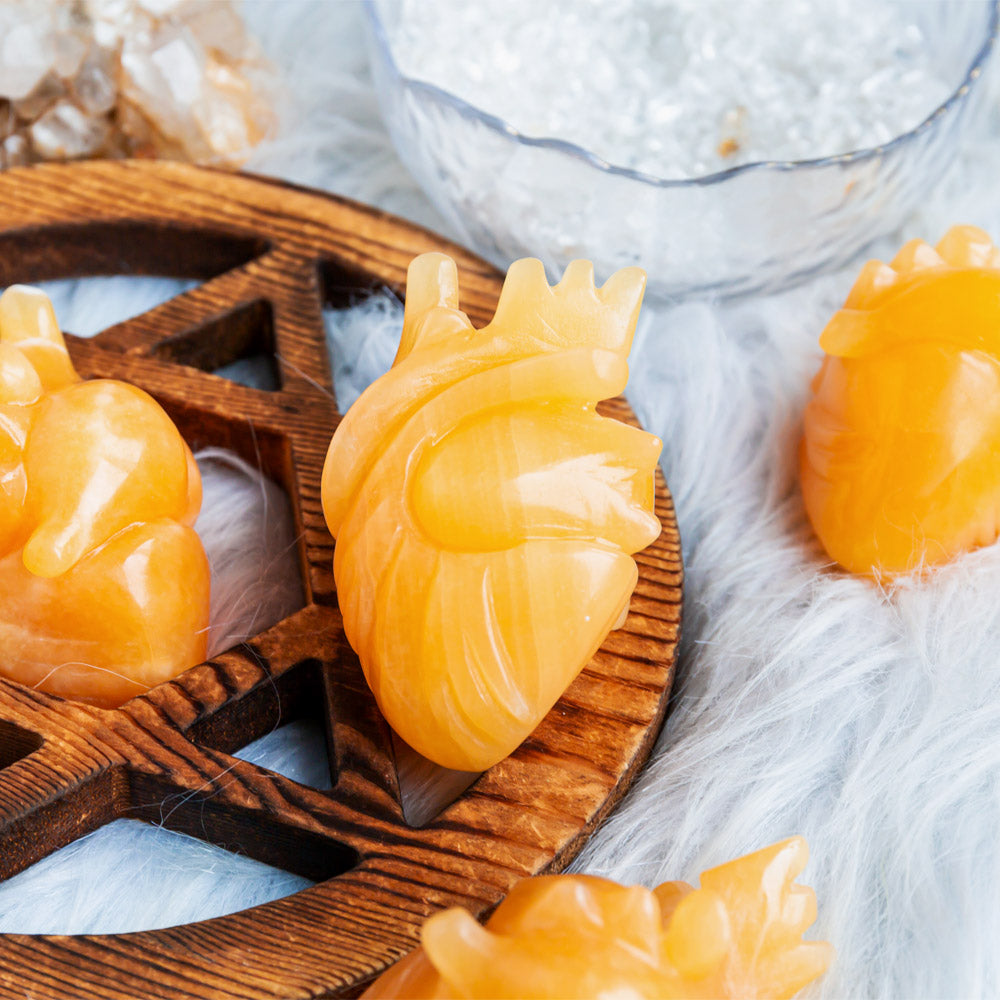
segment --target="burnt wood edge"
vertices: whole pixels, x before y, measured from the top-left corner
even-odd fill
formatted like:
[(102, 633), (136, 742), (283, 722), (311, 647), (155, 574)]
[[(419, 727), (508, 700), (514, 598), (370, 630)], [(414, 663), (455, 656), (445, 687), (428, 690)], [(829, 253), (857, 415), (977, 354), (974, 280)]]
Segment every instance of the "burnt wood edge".
[[(185, 183), (190, 183), (192, 192), (196, 189), (195, 179), (199, 177), (199, 173), (191, 168), (184, 168), (171, 166), (164, 170), (151, 170), (146, 165), (128, 165), (125, 170), (131, 169), (135, 174), (141, 174), (146, 177), (156, 177), (162, 180), (168, 176), (175, 178), (183, 177)], [(375, 284), (389, 284), (385, 276), (387, 271), (397, 275), (405, 275), (405, 268), (401, 268), (396, 264), (389, 264), (375, 268)], [(356, 246), (350, 246), (345, 258), (356, 269), (358, 260), (372, 260), (373, 258), (360, 255)], [(277, 901), (278, 904), (287, 903), (287, 906), (283, 905), (276, 906), (278, 911), (286, 913), (293, 911), (297, 912), (299, 905), (296, 901), (297, 897), (290, 897), (285, 901)], [(434, 248), (440, 249), (442, 241), (431, 234), (425, 232), (425, 236)], [(100, 167), (100, 175), (105, 178), (115, 176), (115, 171), (106, 167)], [(189, 925), (189, 928), (180, 928), (179, 931), (185, 932), (183, 936), (187, 941), (191, 942), (191, 936), (186, 932), (199, 925)], [(454, 255), (459, 259), (460, 268), (463, 266), (463, 260), (469, 260), (466, 251)], [(397, 222), (393, 223), (392, 217), (386, 217), (386, 223), (394, 226), (397, 232), (403, 231)], [(413, 227), (405, 227), (407, 243), (413, 236), (415, 231)], [(98, 176), (98, 170), (90, 170), (83, 172), (88, 176)], [(475, 309), (467, 308), (470, 317), (479, 318)], [(121, 941), (125, 936), (112, 936), (106, 940), (113, 941)], [(665, 697), (661, 697), (657, 705), (659, 710), (665, 705)], [(339, 252), (339, 246), (333, 250), (331, 256), (337, 259)], [(359, 206), (354, 206), (353, 210), (360, 215), (363, 211)], [(477, 299), (487, 300), (489, 296), (482, 297), (478, 293), (482, 290), (477, 289)], [(245, 180), (238, 180), (244, 191), (247, 186)], [(317, 198), (315, 193), (310, 192), (309, 197), (313, 199)], [(59, 176), (64, 179), (70, 175), (64, 173)], [(643, 739), (650, 739), (647, 732)], [(633, 769), (630, 763), (626, 771)], [(190, 210), (186, 209), (188, 216), (190, 218)], [(371, 218), (370, 212), (364, 218)], [(228, 918), (216, 918), (223, 921)], [(633, 755), (633, 763), (637, 755)], [(468, 283), (464, 288), (468, 289)]]

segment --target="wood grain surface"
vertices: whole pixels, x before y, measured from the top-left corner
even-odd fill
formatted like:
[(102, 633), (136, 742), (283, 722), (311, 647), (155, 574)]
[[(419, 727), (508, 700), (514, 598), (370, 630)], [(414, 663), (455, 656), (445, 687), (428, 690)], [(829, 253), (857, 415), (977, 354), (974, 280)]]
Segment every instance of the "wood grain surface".
[[(680, 626), (682, 568), (676, 523), (666, 485), (656, 484), (662, 536), (637, 557), (641, 575), (625, 627), (613, 634), (539, 727), (511, 757), (489, 770), (454, 802), (418, 828), (403, 816), (391, 740), (343, 634), (332, 576), (333, 546), (320, 507), (320, 472), (337, 414), (324, 338), (322, 308), (350, 303), (367, 289), (387, 285), (402, 296), (407, 264), (419, 252), (441, 249), (459, 263), (463, 308), (478, 327), (491, 318), (502, 278), (493, 267), (430, 232), (349, 201), (256, 178), (174, 164), (118, 162), (25, 168), (0, 175), (0, 284), (103, 274), (146, 274), (197, 278), (198, 286), (91, 339), (69, 338), (80, 375), (122, 378), (145, 388), (168, 410), (191, 445), (229, 447), (282, 484), (292, 500), (306, 603), (299, 612), (260, 635), (113, 711), (98, 710), (0, 680), (0, 878), (9, 877), (47, 854), (118, 817), (139, 818), (219, 844), (315, 880), (315, 887), (247, 911), (170, 929), (104, 936), (0, 935), (0, 998), (288, 998), (348, 995), (415, 945), (422, 920), (441, 907), (460, 905), (484, 915), (525, 875), (562, 870), (632, 782), (652, 747), (666, 709)], [(334, 785), (328, 792), (308, 787), (229, 755), (284, 722), (319, 712), (326, 727)], [(258, 353), (273, 354), (278, 390), (250, 389), (212, 373), (225, 363)], [(603, 403), (602, 412), (635, 421), (623, 399)]]

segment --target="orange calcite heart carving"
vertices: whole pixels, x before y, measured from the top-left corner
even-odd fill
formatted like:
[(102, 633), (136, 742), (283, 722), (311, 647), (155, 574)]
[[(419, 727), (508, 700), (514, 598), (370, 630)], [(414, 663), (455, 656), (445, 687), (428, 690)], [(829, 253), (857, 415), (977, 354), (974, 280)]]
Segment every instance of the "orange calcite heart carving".
[(521, 260), (510, 268), (493, 321), (478, 331), (458, 309), (458, 277), (453, 260), (439, 253), (416, 257), (409, 269), (403, 334), (394, 367), (359, 398), (334, 434), (323, 473), (322, 496), (327, 523), (337, 540), (334, 568), (345, 629), (385, 718), (415, 750), (447, 768), (480, 771), (508, 755), (531, 732), (617, 624), (623, 621), (638, 572), (631, 554), (650, 544), (662, 530), (653, 510), (653, 474), (662, 442), (643, 431), (597, 415), (595, 402), (622, 392), (627, 380), (627, 358), (645, 282), (640, 269), (623, 269), (597, 290), (589, 262), (572, 263), (559, 285), (550, 288), (539, 260)]
[(483, 928), (464, 909), (450, 909), (428, 919), (421, 932), (421, 946), (378, 979), (363, 997), (405, 1000), (535, 1000), (614, 997), (655, 1000), (726, 998), (779, 1000), (790, 997), (825, 971), (833, 955), (828, 943), (802, 941), (802, 934), (816, 919), (816, 902), (813, 890), (793, 883), (806, 864), (809, 849), (799, 836), (703, 873), (699, 890), (683, 882), (666, 883), (651, 891), (584, 875), (541, 876), (518, 883)]
[(952, 227), (935, 249), (917, 239), (905, 245), (890, 265), (871, 260), (862, 271), (845, 304), (824, 329), (820, 343), (827, 355), (812, 385), (813, 396), (805, 411), (800, 476), (806, 508), (819, 539), (830, 556), (849, 571), (882, 579), (944, 562), (957, 553), (994, 542), (1000, 532), (1000, 253), (985, 232), (970, 226)]
[(103, 706), (115, 706), (205, 658), (209, 608), (209, 569), (202, 545), (192, 527), (201, 503), (200, 475), (189, 449), (163, 409), (141, 389), (113, 380), (81, 381), (73, 368), (49, 299), (37, 290), (13, 285), (0, 299), (0, 674), (26, 685)]

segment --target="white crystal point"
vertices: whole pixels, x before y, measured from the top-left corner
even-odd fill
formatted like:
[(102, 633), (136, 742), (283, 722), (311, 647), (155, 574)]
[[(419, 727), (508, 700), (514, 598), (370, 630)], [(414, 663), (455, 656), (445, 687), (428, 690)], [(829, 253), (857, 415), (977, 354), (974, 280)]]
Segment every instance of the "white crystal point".
[(21, 134), (11, 134), (0, 145), (0, 167), (5, 168), (24, 165), (30, 161), (30, 151), (27, 139)]
[(41, 82), (53, 66), (55, 51), (44, 7), (37, 10), (35, 16), (31, 16), (26, 5), (15, 3), (0, 10), (0, 95), (14, 101), (27, 97)]
[(111, 54), (108, 50), (95, 45), (91, 48), (81, 66), (73, 85), (77, 103), (86, 111), (93, 115), (105, 114), (114, 108), (117, 96), (117, 88), (114, 77), (115, 67)]
[(110, 124), (106, 119), (90, 117), (69, 101), (60, 101), (37, 120), (28, 130), (34, 150), (45, 159), (76, 159), (92, 155), (100, 150), (107, 138), (110, 130)]

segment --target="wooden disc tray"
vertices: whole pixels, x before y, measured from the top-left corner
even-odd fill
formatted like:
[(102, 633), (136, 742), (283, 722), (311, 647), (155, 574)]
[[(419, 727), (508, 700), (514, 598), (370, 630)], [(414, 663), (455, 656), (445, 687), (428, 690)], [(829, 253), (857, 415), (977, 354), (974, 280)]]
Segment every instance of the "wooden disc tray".
[[(232, 449), (284, 486), (293, 504), (306, 606), (271, 629), (115, 710), (102, 711), (0, 680), (0, 879), (9, 877), (65, 844), (119, 817), (144, 819), (213, 842), (318, 881), (312, 889), (239, 913), (164, 930), (108, 935), (0, 935), (0, 996), (60, 998), (281, 998), (347, 995), (414, 946), (425, 917), (452, 904), (483, 916), (525, 875), (562, 870), (631, 783), (649, 752), (664, 716), (678, 640), (682, 573), (679, 542), (669, 493), (658, 477), (656, 508), (665, 530), (638, 558), (640, 577), (625, 627), (612, 635), (529, 740), (431, 820), (415, 828), (403, 816), (391, 741), (343, 634), (332, 577), (333, 543), (321, 515), (320, 472), (338, 418), (324, 340), (323, 306), (348, 304), (362, 290), (385, 285), (402, 294), (408, 262), (420, 251), (443, 250), (458, 261), (464, 309), (477, 327), (491, 319), (502, 275), (458, 246), (395, 218), (344, 200), (256, 178), (172, 164), (125, 162), (27, 168), (0, 175), (0, 284), (110, 273), (200, 278), (203, 283), (90, 339), (68, 338), (80, 375), (116, 377), (139, 385), (161, 401), (193, 448), (215, 445)], [(321, 792), (229, 755), (279, 724), (319, 712), (326, 727), (334, 788)], [(279, 390), (249, 389), (212, 373), (230, 361), (262, 353), (274, 354)], [(635, 421), (624, 400), (604, 403), (603, 412)]]

